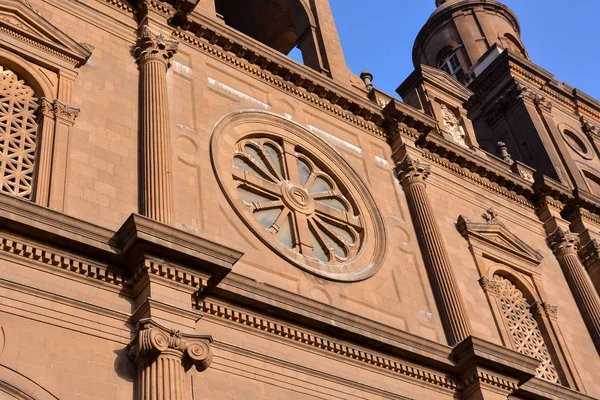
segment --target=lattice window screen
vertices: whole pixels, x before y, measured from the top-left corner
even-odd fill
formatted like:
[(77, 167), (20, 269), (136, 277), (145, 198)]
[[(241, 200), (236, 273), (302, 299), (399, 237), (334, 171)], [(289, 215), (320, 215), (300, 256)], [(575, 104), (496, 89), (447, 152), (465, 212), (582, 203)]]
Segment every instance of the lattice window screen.
[(38, 107), (38, 100), (35, 96), (34, 90), (23, 81), (12, 71), (0, 65), (0, 191), (27, 199), (31, 199), (35, 161), (37, 132), (38, 126), (36, 119), (36, 111)]
[(551, 382), (559, 383), (558, 375), (552, 361), (537, 323), (530, 310), (530, 306), (521, 291), (511, 282), (507, 279), (496, 274), (494, 278), (499, 284), (499, 297), (502, 307), (502, 311), (508, 323), (509, 333), (515, 346), (516, 350), (522, 354), (532, 357), (542, 362), (537, 371), (538, 377)]

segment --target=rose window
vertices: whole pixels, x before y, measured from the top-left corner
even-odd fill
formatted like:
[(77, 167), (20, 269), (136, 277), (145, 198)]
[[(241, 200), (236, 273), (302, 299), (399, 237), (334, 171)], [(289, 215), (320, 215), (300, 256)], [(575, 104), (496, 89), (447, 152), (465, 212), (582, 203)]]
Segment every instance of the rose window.
[(355, 213), (354, 208), (329, 174), (321, 169), (306, 155), (297, 151), (287, 143), (280, 144), (270, 139), (251, 140), (240, 141), (234, 161), (234, 176), (240, 196), (255, 218), (278, 242), (306, 257), (325, 262), (341, 262), (353, 257), (360, 248), (362, 226), (360, 216)]
[[(357, 281), (371, 276), (380, 265), (385, 251), (385, 233), (382, 220), (374, 201), (360, 178), (339, 154), (311, 133), (288, 121), (266, 113), (253, 112), (246, 114), (238, 114), (225, 121), (216, 129), (211, 141), (211, 151), (215, 172), (228, 200), (246, 225), (267, 245), (285, 259), (308, 272), (327, 278), (342, 281)], [(252, 132), (244, 135), (244, 126)]]

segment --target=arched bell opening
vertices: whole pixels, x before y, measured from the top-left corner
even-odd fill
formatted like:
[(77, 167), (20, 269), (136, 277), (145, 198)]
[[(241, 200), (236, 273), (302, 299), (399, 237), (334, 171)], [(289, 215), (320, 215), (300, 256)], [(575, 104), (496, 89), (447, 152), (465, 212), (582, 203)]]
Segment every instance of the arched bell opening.
[(227, 25), (283, 54), (287, 55), (318, 71), (324, 70), (318, 45), (314, 19), (310, 8), (301, 0), (216, 0), (215, 3), (217, 12)]

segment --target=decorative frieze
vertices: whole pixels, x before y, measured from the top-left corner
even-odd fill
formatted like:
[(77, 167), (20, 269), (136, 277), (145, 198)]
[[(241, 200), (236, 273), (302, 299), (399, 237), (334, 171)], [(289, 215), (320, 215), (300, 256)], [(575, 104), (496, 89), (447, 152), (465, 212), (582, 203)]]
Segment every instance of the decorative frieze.
[(233, 309), (228, 306), (216, 304), (206, 300), (197, 302), (196, 307), (205, 313), (234, 323), (243, 325), (264, 333), (271, 334), (323, 350), (360, 362), (390, 371), (423, 382), (447, 389), (457, 390), (459, 386), (457, 382), (445, 375), (436, 373), (378, 354), (362, 348), (354, 347), (348, 344), (326, 338), (307, 331), (288, 326), (275, 321), (252, 315), (242, 311)]

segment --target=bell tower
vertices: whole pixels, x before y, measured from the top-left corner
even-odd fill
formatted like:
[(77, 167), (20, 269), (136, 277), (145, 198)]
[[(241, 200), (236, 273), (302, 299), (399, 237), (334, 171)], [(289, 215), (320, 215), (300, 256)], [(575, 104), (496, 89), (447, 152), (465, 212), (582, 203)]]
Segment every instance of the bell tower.
[(495, 47), (501, 50), (508, 48), (526, 58), (529, 58), (520, 38), (520, 25), (516, 16), (509, 8), (495, 0), (435, 0), (436, 8), (418, 35), (413, 48), (413, 62), (416, 68), (422, 64), (443, 70), (461, 82), (467, 81), (468, 76), (482, 58)]

